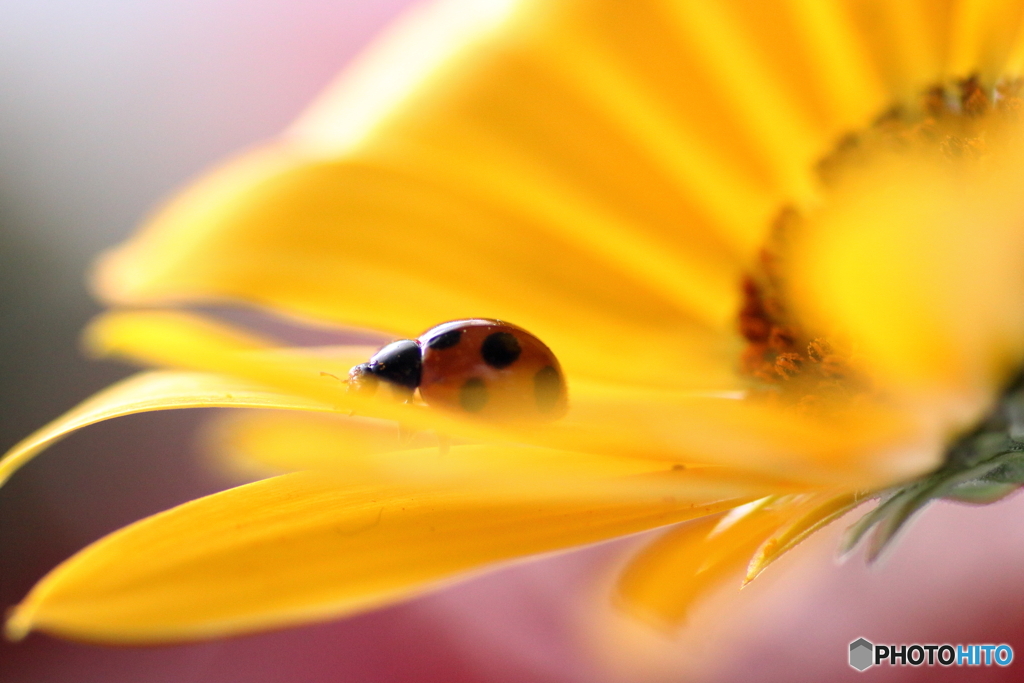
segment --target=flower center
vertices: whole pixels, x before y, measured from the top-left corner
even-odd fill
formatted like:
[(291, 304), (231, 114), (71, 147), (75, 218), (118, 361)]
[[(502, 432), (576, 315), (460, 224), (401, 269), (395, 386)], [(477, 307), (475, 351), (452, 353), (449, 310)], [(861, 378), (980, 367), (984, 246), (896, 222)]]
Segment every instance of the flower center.
[[(838, 334), (814, 330), (800, 320), (790, 303), (787, 281), (789, 246), (811, 220), (813, 211), (790, 204), (780, 208), (756, 263), (749, 269), (742, 283), (742, 302), (737, 325), (746, 343), (740, 359), (740, 371), (749, 379), (754, 394), (792, 406), (803, 412), (819, 410), (834, 399), (851, 400), (876, 394), (868, 374), (859, 369), (857, 349)], [(935, 163), (968, 170), (985, 165), (993, 132), (1009, 122), (1016, 122), (1024, 116), (1024, 79), (1005, 80), (987, 88), (976, 75), (957, 82), (929, 87), (915, 106), (893, 106), (864, 130), (845, 135), (814, 168), (824, 201), (864, 167), (887, 155), (922, 154)]]

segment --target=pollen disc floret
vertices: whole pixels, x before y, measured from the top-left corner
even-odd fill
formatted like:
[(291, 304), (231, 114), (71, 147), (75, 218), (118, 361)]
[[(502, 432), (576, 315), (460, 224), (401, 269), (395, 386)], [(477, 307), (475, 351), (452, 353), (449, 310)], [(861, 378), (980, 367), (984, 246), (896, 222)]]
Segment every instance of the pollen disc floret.
[[(739, 366), (758, 392), (806, 409), (819, 405), (824, 398), (865, 396), (874, 391), (869, 376), (859, 368), (858, 348), (840, 332), (817, 330), (794, 309), (789, 274), (792, 245), (817, 228), (814, 221), (821, 207), (801, 207), (789, 203), (778, 212), (757, 260), (742, 282), (742, 303), (737, 326), (746, 343)], [(855, 182), (864, 172), (890, 160), (902, 157), (922, 158), (961, 177), (983, 167), (993, 153), (992, 142), (1014, 143), (1015, 129), (1024, 111), (1024, 79), (1003, 80), (993, 87), (984, 87), (976, 75), (953, 83), (928, 87), (916, 107), (893, 106), (863, 131), (846, 134), (815, 167), (823, 204)]]
[[(738, 365), (750, 383), (752, 396), (809, 415), (826, 416), (854, 403), (869, 402), (903, 409), (918, 399), (920, 422), (938, 424), (947, 445), (942, 467), (923, 478), (876, 493), (884, 502), (850, 531), (849, 546), (875, 528), (870, 554), (875, 557), (914, 512), (936, 497), (990, 503), (1024, 484), (1024, 395), (1021, 372), (1024, 362), (1017, 309), (999, 310), (998, 300), (1022, 300), (1012, 267), (983, 267), (985, 263), (1011, 264), (999, 251), (1016, 252), (1015, 240), (1020, 231), (1020, 206), (993, 210), (1000, 198), (984, 188), (1000, 186), (999, 170), (1019, 166), (1024, 83), (1020, 78), (987, 84), (972, 76), (925, 89), (917, 104), (892, 107), (862, 131), (845, 135), (815, 167), (820, 193), (816, 205), (787, 204), (778, 212), (756, 261), (744, 277), (737, 328), (745, 343)], [(813, 284), (827, 290), (841, 276), (847, 292), (859, 287), (879, 290), (858, 302), (860, 309), (831, 316)], [(810, 282), (796, 271), (807, 271), (807, 254), (842, 254), (846, 263), (814, 264), (819, 280)], [(837, 206), (856, 206), (858, 220), (824, 220)], [(866, 336), (842, 324), (869, 319), (879, 332)], [(959, 401), (951, 387), (962, 389), (958, 407), (938, 417), (927, 410)], [(871, 247), (897, 256), (857, 262), (855, 250), (874, 257)], [(947, 358), (946, 385), (927, 370), (941, 367)], [(844, 247), (816, 251), (805, 246), (831, 241)], [(829, 234), (837, 225), (855, 236), (847, 239)], [(921, 323), (914, 327), (915, 301), (922, 301)], [(889, 326), (894, 342), (876, 343)], [(877, 348), (892, 352), (892, 358), (873, 357)], [(903, 168), (910, 169), (902, 197)], [(929, 293), (928, 283), (947, 281)], [(829, 269), (847, 272), (832, 279)], [(878, 274), (887, 267), (897, 275)], [(1001, 220), (1010, 227), (990, 227)]]

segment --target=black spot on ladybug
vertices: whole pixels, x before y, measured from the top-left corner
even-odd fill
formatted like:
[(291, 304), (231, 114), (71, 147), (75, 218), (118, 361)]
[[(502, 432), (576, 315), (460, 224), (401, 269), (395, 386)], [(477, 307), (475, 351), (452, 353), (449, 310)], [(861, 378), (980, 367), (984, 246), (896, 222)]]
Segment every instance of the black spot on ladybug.
[(458, 329), (453, 329), (436, 336), (432, 338), (427, 342), (427, 346), (432, 349), (441, 350), (453, 347), (459, 343), (462, 335), (462, 331)]
[(373, 356), (365, 366), (366, 371), (384, 380), (407, 388), (414, 389), (419, 386), (421, 380), (422, 364), (422, 354), (419, 346), (414, 340), (399, 340), (384, 347)]
[(482, 379), (474, 377), (465, 381), (460, 389), (459, 398), (461, 406), (468, 412), (478, 412), (484, 408), (488, 401), (488, 392), (485, 384)]
[(507, 332), (495, 332), (486, 337), (481, 347), (481, 354), (484, 361), (489, 365), (497, 369), (501, 369), (509, 366), (517, 360), (521, 353), (521, 348), (515, 336)]
[(542, 413), (551, 412), (557, 405), (562, 392), (562, 380), (558, 371), (550, 365), (544, 367), (537, 371), (534, 377), (534, 387), (535, 397), (538, 409)]

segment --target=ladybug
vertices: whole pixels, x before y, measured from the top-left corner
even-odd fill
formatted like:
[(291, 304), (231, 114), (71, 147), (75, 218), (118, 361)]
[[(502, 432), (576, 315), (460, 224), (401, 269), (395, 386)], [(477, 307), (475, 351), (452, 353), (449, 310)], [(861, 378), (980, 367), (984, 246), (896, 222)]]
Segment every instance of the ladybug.
[(415, 339), (397, 340), (383, 347), (366, 362), (351, 368), (349, 375), (349, 388), (372, 393), (380, 381), (388, 382), (398, 395), (410, 400), (416, 389), (428, 405), (487, 418), (556, 418), (565, 413), (567, 405), (566, 385), (560, 365), (551, 350), (536, 337), (520, 327), (495, 319), (468, 319), (447, 322), (431, 328)]

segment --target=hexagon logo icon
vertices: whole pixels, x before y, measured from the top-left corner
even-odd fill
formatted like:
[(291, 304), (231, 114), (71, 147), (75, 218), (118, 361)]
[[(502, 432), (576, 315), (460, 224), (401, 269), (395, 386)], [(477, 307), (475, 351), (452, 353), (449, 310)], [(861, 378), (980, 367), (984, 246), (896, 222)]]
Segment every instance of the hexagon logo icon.
[(863, 671), (873, 665), (873, 644), (862, 637), (850, 643), (849, 649), (849, 665), (859, 671)]

